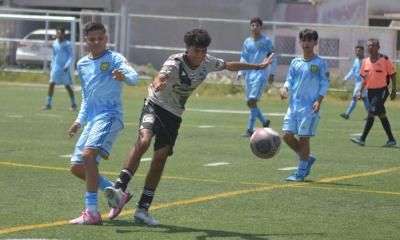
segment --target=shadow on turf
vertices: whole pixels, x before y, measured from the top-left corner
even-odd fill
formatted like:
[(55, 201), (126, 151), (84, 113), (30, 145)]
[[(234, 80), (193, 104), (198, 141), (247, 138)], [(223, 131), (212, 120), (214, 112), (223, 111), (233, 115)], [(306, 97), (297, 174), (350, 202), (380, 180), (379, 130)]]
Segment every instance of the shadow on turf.
[(271, 237), (283, 236), (296, 237), (303, 236), (301, 237), (307, 238), (307, 236), (319, 236), (323, 237), (326, 235), (323, 233), (291, 233), (261, 234), (257, 234), (234, 232), (228, 231), (214, 230), (194, 228), (177, 226), (169, 225), (163, 225), (163, 224), (153, 227), (149, 227), (142, 224), (137, 223), (129, 221), (115, 220), (107, 222), (107, 225), (110, 226), (128, 227), (130, 228), (117, 229), (116, 233), (122, 234), (126, 234), (138, 232), (142, 232), (141, 230), (136, 228), (132, 229), (132, 226), (137, 227), (146, 228), (146, 232), (159, 232), (165, 234), (172, 234), (197, 233), (196, 240), (203, 240), (217, 238), (221, 238), (238, 237), (242, 239), (267, 240)]

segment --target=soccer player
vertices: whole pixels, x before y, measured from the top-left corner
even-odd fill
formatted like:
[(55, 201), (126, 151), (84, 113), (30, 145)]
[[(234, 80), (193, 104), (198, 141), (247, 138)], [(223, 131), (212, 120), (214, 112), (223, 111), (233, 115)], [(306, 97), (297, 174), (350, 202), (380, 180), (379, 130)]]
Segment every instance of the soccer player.
[[(348, 73), (344, 78), (343, 83), (347, 81), (352, 80), (354, 76), (354, 79), (355, 83), (353, 93), (353, 98), (346, 112), (339, 115), (342, 117), (347, 120), (349, 119), (351, 113), (354, 109), (356, 105), (358, 98), (358, 93), (362, 80), (362, 78), (360, 74), (360, 69), (362, 61), (364, 57), (364, 47), (362, 46), (356, 46), (355, 49), (355, 53), (357, 57), (354, 62), (352, 67)], [(364, 106), (367, 112), (368, 112), (369, 104), (367, 97), (367, 91), (364, 89), (362, 92), (361, 98), (364, 104)]]
[[(359, 138), (352, 138), (351, 141), (361, 146), (365, 146), (365, 141), (368, 134), (374, 123), (374, 116), (378, 116), (388, 137), (388, 141), (381, 147), (388, 147), (395, 146), (396, 142), (391, 130), (391, 127), (388, 119), (386, 115), (386, 110), (384, 105), (387, 98), (390, 94), (390, 98), (393, 101), (396, 97), (396, 71), (390, 59), (386, 56), (379, 53), (380, 44), (378, 39), (369, 39), (367, 43), (367, 49), (369, 54), (368, 58), (364, 59), (361, 66), (360, 73), (363, 79), (361, 86), (357, 94), (361, 97), (364, 86), (367, 90), (368, 98), (370, 103), (367, 120), (364, 129), (362, 136)], [(392, 84), (392, 92), (389, 94), (388, 86), (390, 77)]]
[[(289, 181), (303, 182), (310, 172), (312, 166), (316, 160), (315, 156), (310, 155), (310, 138), (315, 136), (320, 117), (320, 108), (329, 86), (329, 70), (326, 61), (314, 53), (314, 48), (318, 42), (318, 34), (315, 30), (305, 29), (299, 32), (300, 45), (303, 50), (303, 55), (292, 60), (284, 85), (280, 91), (281, 100), (286, 99), (290, 94), (290, 100), (288, 109), (283, 122), (283, 130), (284, 132), (283, 139), (288, 145), (299, 157), (299, 165), (296, 171), (285, 180)], [(299, 136), (296, 139), (295, 135)]]
[(76, 144), (74, 153), (71, 159), (71, 173), (86, 182), (86, 209), (81, 216), (68, 222), (72, 224), (101, 225), (102, 221), (101, 215), (97, 212), (98, 202), (97, 192), (99, 187), (102, 191), (107, 187), (112, 186), (112, 182), (99, 174), (98, 165), (101, 158), (108, 159), (115, 141), (118, 133), (123, 127), (123, 116), (121, 95), (123, 83), (133, 85), (137, 83), (138, 79), (136, 71), (128, 64), (126, 59), (120, 54), (106, 49), (107, 37), (105, 28), (103, 24), (98, 22), (90, 22), (84, 27), (85, 42), (89, 51), (88, 55), (79, 60), (77, 66), (82, 88), (82, 101), (80, 110), (77, 118), (69, 130), (69, 136), (73, 137), (81, 126), (86, 122), (86, 125), (82, 132), (80, 137)]
[[(244, 76), (246, 89), (246, 101), (247, 105), (250, 109), (250, 113), (247, 130), (242, 136), (245, 137), (250, 137), (253, 132), (256, 119), (260, 120), (263, 127), (268, 127), (270, 124), (270, 120), (265, 118), (262, 113), (257, 104), (264, 90), (267, 80), (269, 84), (272, 84), (276, 67), (276, 58), (273, 58), (273, 61), (271, 65), (271, 69), (253, 70), (240, 71), (238, 75), (238, 80)], [(250, 28), (253, 36), (246, 38), (243, 44), (241, 58), (241, 62), (257, 64), (262, 62), (265, 58), (273, 53), (273, 48), (272, 41), (265, 35), (261, 34), (261, 30), (263, 23), (260, 18), (253, 18), (250, 22)]]
[(184, 41), (186, 45), (186, 52), (172, 55), (165, 61), (160, 71), (148, 88), (149, 94), (144, 104), (140, 120), (139, 133), (136, 142), (128, 154), (122, 170), (114, 186), (106, 189), (105, 194), (109, 201), (110, 206), (114, 207), (108, 215), (111, 219), (117, 216), (121, 211), (130, 195), (129, 191), (126, 190), (128, 184), (133, 177), (139, 166), (141, 158), (148, 148), (153, 137), (155, 136), (154, 147), (154, 151), (150, 168), (145, 180), (144, 188), (138, 203), (134, 218), (139, 222), (148, 225), (158, 225), (159, 221), (155, 220), (148, 212), (153, 200), (156, 189), (160, 181), (163, 170), (168, 157), (173, 154), (173, 147), (177, 138), (181, 122), (181, 116), (185, 109), (185, 104), (192, 93), (205, 79), (209, 72), (220, 71), (225, 69), (233, 71), (252, 69), (265, 69), (272, 61), (272, 55), (261, 63), (257, 64), (242, 63), (238, 61), (234, 62), (226, 62), (223, 60), (207, 54), (207, 49), (211, 41), (211, 37), (205, 29), (194, 29), (184, 34)]
[(72, 58), (72, 51), (71, 42), (65, 38), (65, 29), (62, 27), (57, 27), (56, 32), (56, 39), (53, 43), (52, 47), (53, 51), (53, 55), (51, 63), (51, 68), (50, 79), (49, 83), (48, 94), (45, 105), (43, 109), (47, 110), (51, 109), (54, 92), (55, 85), (64, 85), (70, 97), (71, 104), (70, 111), (76, 111), (77, 107), (73, 91), (71, 87), (72, 83), (72, 79), (70, 69)]

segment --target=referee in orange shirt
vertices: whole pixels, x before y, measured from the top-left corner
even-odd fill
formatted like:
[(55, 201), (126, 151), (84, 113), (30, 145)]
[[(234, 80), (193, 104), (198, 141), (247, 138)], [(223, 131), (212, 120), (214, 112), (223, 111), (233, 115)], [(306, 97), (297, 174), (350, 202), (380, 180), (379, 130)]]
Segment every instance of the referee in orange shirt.
[[(362, 90), (366, 87), (368, 94), (368, 99), (370, 103), (367, 120), (364, 129), (362, 136), (359, 138), (352, 138), (351, 141), (361, 146), (365, 146), (365, 141), (368, 134), (374, 123), (374, 116), (378, 116), (388, 137), (388, 141), (381, 147), (388, 147), (395, 146), (396, 142), (392, 133), (389, 121), (386, 115), (386, 111), (384, 104), (389, 94), (392, 101), (396, 98), (396, 71), (390, 59), (386, 56), (379, 53), (379, 40), (375, 39), (368, 39), (367, 48), (369, 55), (369, 57), (363, 60), (360, 70), (360, 74), (363, 78), (361, 86), (359, 90), (358, 96), (361, 97)], [(388, 88), (390, 78), (392, 85), (392, 90), (390, 94)]]

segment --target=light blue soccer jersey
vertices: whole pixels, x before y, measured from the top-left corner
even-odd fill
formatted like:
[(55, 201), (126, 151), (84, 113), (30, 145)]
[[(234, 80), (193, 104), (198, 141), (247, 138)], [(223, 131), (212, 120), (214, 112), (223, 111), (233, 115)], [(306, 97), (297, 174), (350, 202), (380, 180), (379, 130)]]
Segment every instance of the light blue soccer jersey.
[[(83, 125), (85, 121), (90, 121), (97, 117), (108, 116), (112, 115), (121, 119), (121, 123), (123, 118), (121, 94), (123, 82), (134, 86), (138, 81), (138, 76), (135, 70), (130, 66), (125, 58), (121, 54), (108, 50), (106, 50), (102, 55), (96, 58), (91, 58), (87, 55), (78, 61), (77, 68), (81, 83), (82, 89), (82, 97), (81, 108), (76, 121)], [(120, 69), (125, 75), (124, 81), (119, 81), (113, 79), (113, 69)]]
[[(261, 35), (259, 39), (255, 41), (250, 37), (246, 38), (243, 44), (241, 58), (241, 62), (256, 64), (262, 63), (269, 54), (273, 52), (273, 47), (272, 42), (267, 36)], [(266, 69), (258, 70), (243, 70), (239, 73), (244, 75), (246, 80), (259, 80), (266, 81), (269, 74), (275, 74), (276, 68), (276, 57), (274, 57), (271, 67), (267, 67)]]
[[(53, 43), (52, 47), (53, 51), (53, 55), (51, 63), (51, 67), (50, 82), (57, 84), (61, 84), (68, 85), (72, 84), (71, 74), (69, 70), (71, 64), (72, 58), (72, 51), (71, 42), (68, 40), (63, 40), (61, 43), (57, 38)], [(64, 71), (65, 68), (68, 68), (68, 71)]]
[(320, 56), (315, 56), (313, 59), (305, 61), (300, 56), (292, 60), (284, 86), (288, 88), (290, 96), (290, 104), (289, 106), (292, 110), (299, 109), (306, 106), (311, 107), (314, 102), (321, 96), (325, 96), (327, 92), (329, 85), (329, 70), (326, 61), (319, 57)]
[[(344, 78), (344, 80), (348, 81), (353, 79), (354, 77), (354, 86), (353, 95), (355, 98), (358, 94), (358, 91), (360, 87), (362, 82), (362, 78), (360, 74), (360, 70), (362, 62), (362, 59), (356, 58), (354, 62), (352, 67)], [(364, 88), (362, 95), (364, 97), (366, 96), (367, 92)]]

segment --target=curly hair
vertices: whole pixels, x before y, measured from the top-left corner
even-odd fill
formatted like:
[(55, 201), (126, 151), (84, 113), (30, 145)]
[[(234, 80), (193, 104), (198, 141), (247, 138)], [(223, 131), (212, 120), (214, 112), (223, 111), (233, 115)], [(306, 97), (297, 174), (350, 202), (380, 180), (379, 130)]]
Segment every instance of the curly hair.
[(187, 47), (192, 46), (206, 48), (210, 45), (211, 41), (211, 38), (209, 34), (206, 30), (202, 29), (193, 29), (185, 34), (184, 37), (184, 41)]

